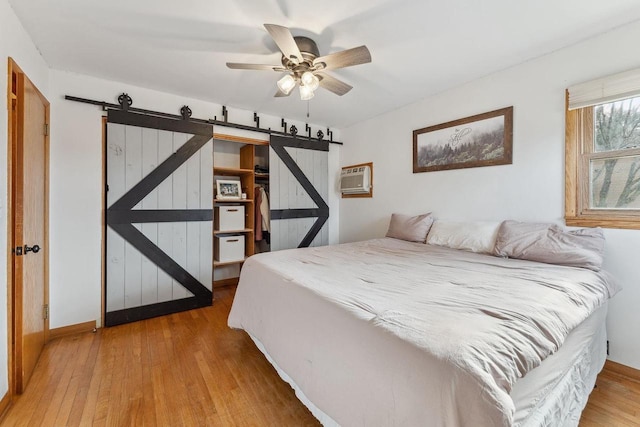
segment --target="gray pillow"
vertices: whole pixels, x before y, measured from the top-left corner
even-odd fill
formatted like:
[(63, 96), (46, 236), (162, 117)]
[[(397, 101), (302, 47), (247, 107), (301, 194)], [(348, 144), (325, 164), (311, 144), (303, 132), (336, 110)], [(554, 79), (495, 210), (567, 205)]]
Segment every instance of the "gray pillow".
[(408, 241), (425, 243), (427, 235), (433, 223), (433, 218), (430, 213), (416, 216), (411, 216), (393, 213), (390, 222), (386, 237), (390, 237)]
[(604, 251), (604, 234), (600, 228), (569, 230), (554, 224), (526, 223), (514, 221), (504, 221), (499, 228), (493, 253), (498, 256), (521, 259), (568, 266), (585, 268), (597, 271), (601, 269)]

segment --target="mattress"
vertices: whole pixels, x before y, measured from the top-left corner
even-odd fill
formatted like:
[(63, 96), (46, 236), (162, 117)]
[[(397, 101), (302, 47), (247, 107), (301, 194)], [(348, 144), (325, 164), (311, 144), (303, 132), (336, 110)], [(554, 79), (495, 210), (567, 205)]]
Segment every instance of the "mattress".
[[(563, 381), (556, 375), (544, 375), (547, 386), (537, 383), (525, 406), (517, 406), (509, 393), (519, 392), (517, 385), (548, 356), (555, 353), (573, 330), (600, 308), (615, 291), (605, 274), (579, 269), (508, 260), (389, 239), (329, 247), (277, 252), (253, 257), (245, 264), (229, 319), (230, 326), (246, 330), (317, 408), (341, 425), (519, 425), (528, 421), (527, 413), (535, 413), (549, 403), (543, 396)], [(565, 415), (566, 407), (556, 410)]]
[[(513, 426), (526, 427), (575, 427), (579, 425), (580, 415), (586, 404), (590, 393), (595, 385), (597, 375), (603, 367), (606, 359), (606, 317), (608, 306), (606, 303), (571, 332), (558, 352), (545, 359), (540, 366), (534, 369), (516, 383), (511, 393), (516, 409)], [(273, 366), (281, 378), (293, 388), (297, 397), (321, 423), (325, 427), (339, 427), (338, 423), (320, 409), (306, 396), (304, 392), (287, 373), (278, 366), (259, 339), (249, 334), (256, 346)]]

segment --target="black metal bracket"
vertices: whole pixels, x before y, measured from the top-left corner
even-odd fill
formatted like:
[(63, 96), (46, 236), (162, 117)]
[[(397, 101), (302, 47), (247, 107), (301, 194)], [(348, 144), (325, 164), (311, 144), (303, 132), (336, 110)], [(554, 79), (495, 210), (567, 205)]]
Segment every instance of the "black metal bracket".
[(327, 127), (327, 137), (328, 137), (330, 142), (333, 142), (333, 133), (330, 129), (330, 128)]
[(305, 131), (307, 132), (308, 138), (311, 138), (311, 127), (307, 124), (305, 124)]
[(257, 113), (255, 111), (254, 114), (253, 119), (256, 124), (256, 128), (260, 128), (260, 119)]
[(118, 96), (118, 102), (122, 110), (127, 111), (132, 104), (132, 98), (126, 93), (122, 93), (122, 94)]
[(192, 114), (192, 110), (186, 105), (184, 105), (180, 110), (181, 115), (183, 119), (184, 120), (188, 120), (191, 118)]
[[(281, 125), (285, 131), (277, 131), (270, 128), (264, 129), (257, 126), (252, 126), (228, 122), (228, 111), (225, 105), (222, 110), (224, 120), (218, 120), (217, 115), (212, 119), (204, 119), (194, 118), (190, 116), (187, 120), (181, 115), (131, 107), (132, 103), (131, 97), (128, 94), (124, 93), (118, 97), (118, 104), (65, 95), (65, 100), (73, 101), (101, 107), (104, 111), (117, 110), (135, 112), (151, 117), (175, 119), (182, 119), (191, 123), (195, 123), (215, 125), (256, 132), (265, 133), (270, 135), (289, 136), (293, 135), (300, 139), (317, 140), (308, 136), (298, 136), (296, 128), (296, 134), (291, 134), (287, 123), (283, 117), (281, 120)], [(333, 141), (332, 133), (327, 127), (328, 134), (330, 137), (330, 143), (343, 146), (343, 142)], [(318, 140), (322, 140), (324, 136), (321, 131), (317, 131)]]

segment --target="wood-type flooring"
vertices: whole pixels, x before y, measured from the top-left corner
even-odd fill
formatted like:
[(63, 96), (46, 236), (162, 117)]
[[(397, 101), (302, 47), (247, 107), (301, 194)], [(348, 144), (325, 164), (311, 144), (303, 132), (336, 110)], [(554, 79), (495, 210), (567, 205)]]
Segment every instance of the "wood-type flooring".
[[(216, 290), (214, 306), (143, 321), (57, 339), (47, 344), (25, 393), (17, 397), (0, 422), (1, 426), (315, 426), (320, 425), (311, 414), (296, 398), (293, 391), (277, 374), (245, 332), (229, 329), (226, 320), (236, 290), (232, 287)], [(621, 375), (607, 366), (598, 378), (597, 387), (592, 393), (580, 423), (581, 427), (610, 426), (640, 426), (640, 381)]]

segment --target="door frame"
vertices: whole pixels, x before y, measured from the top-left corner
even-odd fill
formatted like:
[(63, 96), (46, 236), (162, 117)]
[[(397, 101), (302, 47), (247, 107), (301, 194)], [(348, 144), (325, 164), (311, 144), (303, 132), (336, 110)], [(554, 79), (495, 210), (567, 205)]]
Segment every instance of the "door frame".
[[(16, 368), (17, 350), (14, 344), (15, 336), (22, 332), (22, 327), (16, 321), (16, 299), (14, 267), (15, 190), (15, 182), (14, 175), (16, 171), (15, 159), (17, 140), (21, 127), (17, 113), (12, 106), (19, 101), (17, 95), (17, 84), (18, 76), (21, 75), (28, 79), (28, 77), (13, 59), (9, 56), (8, 63), (7, 106), (8, 111), (7, 170), (7, 329), (8, 365), (9, 405), (17, 393), (17, 373)], [(45, 154), (44, 235), (43, 249), (44, 265), (44, 302), (48, 307), (49, 301), (49, 204), (50, 150), (50, 131), (45, 136)], [(40, 98), (45, 105), (46, 123), (50, 124), (50, 103), (33, 83), (31, 82)], [(47, 342), (49, 338), (49, 316), (46, 316), (44, 328), (44, 341)]]

